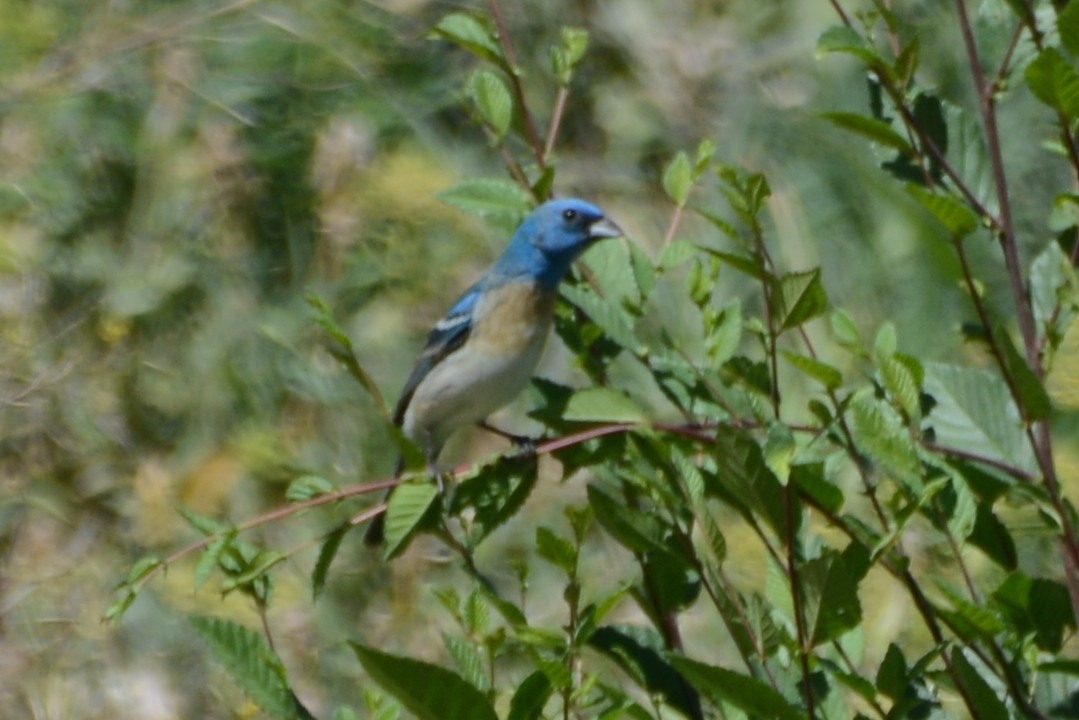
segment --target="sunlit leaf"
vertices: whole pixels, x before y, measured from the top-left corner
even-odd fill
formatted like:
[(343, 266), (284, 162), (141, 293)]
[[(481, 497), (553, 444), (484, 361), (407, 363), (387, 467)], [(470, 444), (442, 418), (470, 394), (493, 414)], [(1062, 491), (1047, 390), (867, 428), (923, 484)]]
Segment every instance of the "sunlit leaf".
[(1079, 73), (1057, 48), (1050, 47), (1044, 49), (1026, 69), (1025, 77), (1032, 92), (1040, 100), (1052, 108), (1060, 112), (1070, 121), (1074, 121), (1079, 115)]
[(505, 69), (509, 69), (490, 21), (484, 16), (458, 12), (445, 15), (431, 32), (434, 36), (450, 41), (480, 58), (494, 63)]
[(474, 178), (466, 180), (438, 193), (437, 197), (444, 202), (463, 211), (483, 217), (488, 217), (514, 224), (520, 223), (531, 210), (534, 204), (531, 196), (517, 185), (508, 181), (491, 178)]
[(702, 694), (718, 702), (726, 702), (754, 717), (766, 717), (775, 720), (805, 720), (805, 715), (789, 703), (780, 693), (764, 682), (753, 677), (720, 667), (709, 665), (680, 656), (671, 656), (670, 661), (679, 672)]
[(384, 557), (389, 558), (395, 556), (405, 545), (413, 533), (424, 521), (439, 497), (439, 490), (434, 482), (406, 482), (396, 487), (390, 497), (386, 511), (384, 529), (385, 546)]
[(692, 169), (689, 159), (685, 152), (679, 151), (669, 163), (664, 171), (662, 182), (664, 190), (669, 198), (678, 206), (682, 206), (686, 203), (693, 180)]
[(637, 423), (646, 421), (647, 417), (643, 410), (625, 394), (610, 388), (589, 388), (575, 392), (570, 398), (563, 416), (565, 420), (588, 422), (604, 422), (608, 423), (623, 422)]
[(907, 141), (887, 124), (881, 121), (855, 113), (832, 112), (822, 114), (823, 118), (839, 127), (862, 136), (876, 143), (893, 148), (907, 154), (912, 154), (913, 150)]
[(504, 81), (496, 74), (488, 70), (481, 69), (473, 73), (469, 87), (472, 98), (484, 119), (494, 132), (497, 138), (501, 139), (508, 130), (512, 118), (513, 108), (512, 96)]
[(497, 720), (497, 715), (485, 694), (456, 674), (444, 668), (407, 657), (394, 656), (355, 642), (349, 642), (367, 673), (420, 720)]
[(201, 616), (190, 616), (190, 622), (211, 649), (216, 659), (225, 667), (229, 674), (251, 700), (270, 715), (287, 720), (310, 717), (298, 702), (288, 685), (285, 670), (279, 659), (262, 636), (257, 633), (229, 620)]

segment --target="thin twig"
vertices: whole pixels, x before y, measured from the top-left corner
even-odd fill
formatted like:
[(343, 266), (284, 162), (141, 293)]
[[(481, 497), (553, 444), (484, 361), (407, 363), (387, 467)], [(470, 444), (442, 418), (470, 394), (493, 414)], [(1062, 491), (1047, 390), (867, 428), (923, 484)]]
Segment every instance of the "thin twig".
[(505, 20), (497, 0), (488, 0), (489, 9), (497, 29), (498, 39), (510, 71), (509, 74), (513, 93), (517, 105), (521, 110), (528, 141), (540, 169), (544, 170), (547, 166), (544, 154), (544, 146), (527, 103), (517, 66), (515, 55)]

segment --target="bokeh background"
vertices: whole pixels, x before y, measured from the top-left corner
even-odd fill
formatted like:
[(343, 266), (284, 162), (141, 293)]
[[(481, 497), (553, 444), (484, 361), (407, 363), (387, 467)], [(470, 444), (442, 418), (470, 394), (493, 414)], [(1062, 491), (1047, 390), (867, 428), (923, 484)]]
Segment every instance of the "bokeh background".
[[(314, 0), (305, 3), (173, 1), (0, 0), (0, 277), (0, 716), (14, 718), (157, 718), (258, 716), (209, 656), (182, 613), (216, 612), (257, 625), (257, 617), (240, 597), (222, 601), (212, 582), (193, 593), (193, 560), (156, 579), (118, 624), (101, 623), (112, 589), (137, 557), (170, 552), (195, 537), (175, 507), (237, 522), (283, 502), (286, 485), (301, 473), (316, 473), (341, 486), (388, 476), (393, 463), (386, 429), (371, 400), (322, 350), (304, 295), (315, 292), (330, 304), (365, 367), (393, 403), (429, 325), (500, 251), (507, 233), (441, 203), (435, 195), (465, 177), (505, 175), (500, 158), (470, 116), (464, 85), (476, 60), (427, 33), (448, 11), (485, 8), (481, 2)], [(556, 92), (546, 53), (567, 23), (591, 32), (557, 147), (557, 194), (583, 196), (603, 206), (645, 252), (655, 256), (671, 212), (659, 179), (672, 154), (712, 138), (720, 161), (766, 173), (772, 185), (768, 238), (780, 266), (795, 271), (820, 265), (833, 304), (848, 308), (867, 334), (887, 319), (897, 324), (901, 350), (929, 359), (980, 361), (955, 332), (969, 312), (942, 232), (878, 168), (872, 149), (819, 118), (821, 111), (864, 109), (867, 82), (852, 60), (815, 54), (816, 38), (837, 21), (827, 0), (557, 1), (503, 7), (533, 113), (544, 127)], [(343, 643), (350, 637), (439, 660), (444, 617), (431, 588), (467, 583), (433, 546), (421, 544), (387, 568), (356, 538), (346, 538), (324, 596), (313, 605), (308, 585), (315, 549), (298, 553), (279, 572), (269, 620), (298, 692), (317, 711), (363, 706), (359, 666)], [(1068, 185), (1066, 168), (1050, 154), (1030, 152), (1053, 127), (1021, 89), (1005, 104), (1001, 121), (1026, 257), (1053, 235), (1046, 220), (1054, 193)], [(922, 39), (923, 83), (969, 108), (972, 89), (954, 22), (938, 2), (902, 3)], [(480, 558), (495, 577), (512, 577), (538, 524), (559, 522), (561, 506), (581, 497), (580, 482), (540, 487), (522, 515), (492, 538)], [(333, 513), (291, 519), (255, 533), (255, 539), (290, 549), (329, 527)], [(869, 616), (879, 644), (906, 630), (907, 611), (878, 586)], [(559, 625), (560, 591), (534, 566), (532, 605), (538, 622)], [(993, 245), (972, 243), (976, 267), (991, 297), (1008, 298)], [(766, 582), (755, 552), (741, 557), (738, 529), (730, 529), (732, 573), (748, 587)], [(1008, 40), (988, 29), (1007, 8), (1003, 0), (975, 3), (989, 58)], [(626, 563), (600, 541), (589, 558), (602, 582), (615, 586)], [(501, 447), (487, 436), (465, 435), (450, 452), (473, 459)], [(555, 342), (540, 373), (573, 383), (575, 371)], [(696, 641), (722, 661), (722, 632), (705, 628)], [(1068, 374), (1055, 374), (1051, 387), (1064, 405), (1076, 395)], [(681, 236), (718, 240), (706, 224), (687, 218)], [(726, 292), (752, 305), (752, 289), (731, 272)], [(1061, 445), (1062, 475), (1074, 478), (1074, 446)], [(694, 199), (723, 211), (717, 192), (705, 188)], [(527, 397), (503, 415), (518, 424)]]

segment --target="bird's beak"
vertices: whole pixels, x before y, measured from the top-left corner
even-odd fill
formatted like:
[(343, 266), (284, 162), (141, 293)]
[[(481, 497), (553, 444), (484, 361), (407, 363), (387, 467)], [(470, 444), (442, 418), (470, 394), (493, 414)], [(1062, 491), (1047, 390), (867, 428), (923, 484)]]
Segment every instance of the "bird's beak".
[(589, 228), (589, 240), (596, 241), (603, 239), (622, 237), (624, 232), (612, 221), (604, 217), (591, 224)]

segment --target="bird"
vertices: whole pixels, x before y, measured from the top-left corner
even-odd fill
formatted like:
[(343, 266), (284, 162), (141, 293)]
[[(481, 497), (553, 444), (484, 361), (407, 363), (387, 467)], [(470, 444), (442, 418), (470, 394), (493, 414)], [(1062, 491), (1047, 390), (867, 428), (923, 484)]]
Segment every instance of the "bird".
[[(621, 229), (594, 205), (579, 199), (554, 199), (541, 204), (522, 221), (503, 252), (479, 280), (466, 290), (428, 335), (395, 408), (393, 423), (423, 451), (429, 468), (433, 467), (445, 442), (457, 429), (484, 422), (488, 415), (513, 400), (530, 379), (545, 346), (552, 322), (559, 287), (576, 258), (596, 241), (623, 236)], [(364, 534), (367, 545), (378, 545), (383, 541), (385, 512), (374, 517)], [(403, 470), (403, 461), (399, 461), (396, 476)]]

